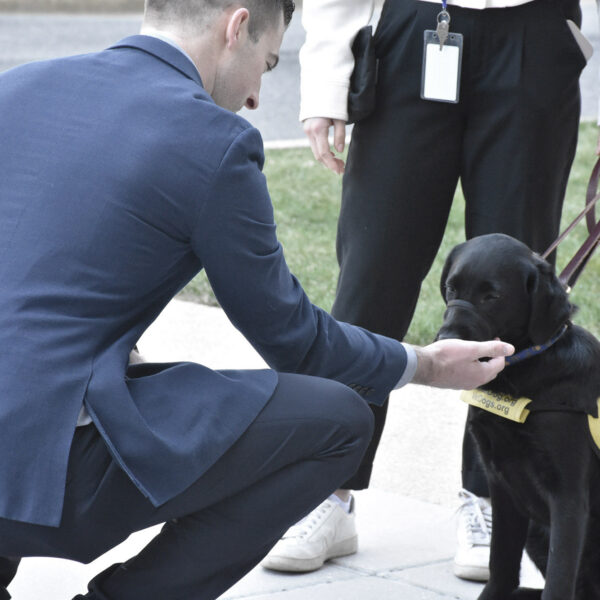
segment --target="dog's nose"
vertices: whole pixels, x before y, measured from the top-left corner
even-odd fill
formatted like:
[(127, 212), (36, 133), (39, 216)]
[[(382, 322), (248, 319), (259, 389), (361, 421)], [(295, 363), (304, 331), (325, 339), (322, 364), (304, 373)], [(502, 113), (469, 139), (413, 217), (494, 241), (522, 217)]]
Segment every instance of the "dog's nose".
[(483, 318), (474, 318), (474, 314), (469, 314), (463, 311), (458, 312), (452, 308), (445, 314), (443, 323), (436, 336), (436, 340), (451, 339), (459, 339), (473, 341), (481, 341), (493, 338), (492, 332), (488, 323)]

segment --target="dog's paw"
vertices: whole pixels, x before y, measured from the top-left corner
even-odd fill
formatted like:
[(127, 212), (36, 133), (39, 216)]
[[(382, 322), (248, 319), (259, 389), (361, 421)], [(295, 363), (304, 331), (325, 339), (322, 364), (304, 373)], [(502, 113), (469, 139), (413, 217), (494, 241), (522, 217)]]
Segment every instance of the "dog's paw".
[(491, 584), (492, 583), (487, 583), (478, 598), (478, 600), (511, 600), (512, 596), (505, 589), (503, 590), (498, 589), (498, 587)]
[(541, 600), (543, 590), (530, 588), (519, 588), (512, 591), (513, 592), (500, 591), (488, 584), (479, 596), (478, 600)]

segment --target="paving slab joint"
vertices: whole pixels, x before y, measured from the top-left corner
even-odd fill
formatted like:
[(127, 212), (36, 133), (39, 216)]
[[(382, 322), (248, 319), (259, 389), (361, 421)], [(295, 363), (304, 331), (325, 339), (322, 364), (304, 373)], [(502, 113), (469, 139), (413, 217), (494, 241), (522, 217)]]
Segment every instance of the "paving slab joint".
[(447, 557), (429, 561), (425, 561), (412, 564), (407, 564), (401, 567), (394, 568), (373, 572), (374, 576), (384, 579), (393, 579), (397, 575), (409, 570), (429, 567), (452, 562), (453, 558), (451, 557)]

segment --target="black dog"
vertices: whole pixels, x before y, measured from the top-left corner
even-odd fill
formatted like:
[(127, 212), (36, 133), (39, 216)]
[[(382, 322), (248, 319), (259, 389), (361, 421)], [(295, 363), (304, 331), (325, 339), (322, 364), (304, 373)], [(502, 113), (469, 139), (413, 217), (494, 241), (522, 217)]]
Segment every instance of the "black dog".
[[(480, 341), (498, 338), (514, 344), (518, 358), (504, 369), (495, 380), (484, 386), (480, 405), (487, 409), (469, 406), (468, 426), (477, 440), (488, 476), (493, 513), (489, 580), (479, 600), (537, 599), (550, 600), (600, 600), (600, 455), (592, 435), (600, 396), (600, 342), (588, 332), (569, 321), (574, 309), (552, 266), (523, 244), (508, 236), (493, 234), (475, 238), (454, 248), (446, 260), (441, 279), (441, 291), (448, 306), (438, 338), (458, 338)], [(518, 588), (520, 560), (524, 546), (546, 578), (544, 591)], [(515, 402), (502, 403), (501, 395), (530, 399), (523, 423), (502, 417)]]

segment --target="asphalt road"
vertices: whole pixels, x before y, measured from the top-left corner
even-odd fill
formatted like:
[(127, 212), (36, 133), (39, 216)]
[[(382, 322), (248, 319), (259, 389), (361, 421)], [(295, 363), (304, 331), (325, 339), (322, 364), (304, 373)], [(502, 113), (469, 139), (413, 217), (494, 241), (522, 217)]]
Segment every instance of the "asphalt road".
[[(100, 50), (128, 35), (138, 33), (142, 16), (125, 14), (103, 15), (25, 14), (8, 14), (0, 14), (0, 71), (25, 62)], [(266, 141), (305, 139), (298, 119), (299, 103), (299, 73), (298, 52), (304, 40), (304, 33), (300, 20), (301, 14), (296, 13), (286, 34), (281, 51), (279, 66), (263, 78), (260, 106), (256, 111), (243, 110), (241, 114), (258, 128)], [(582, 75), (582, 118), (595, 119), (597, 114), (597, 100), (599, 96), (600, 44), (598, 21), (594, 1), (583, 0), (584, 18), (583, 30), (597, 50)]]
[[(26, 62), (101, 50), (129, 35), (138, 33), (141, 25), (141, 16), (124, 14), (106, 15), (24, 14), (0, 14), (0, 70), (4, 70)], [(298, 121), (299, 103), (299, 71), (298, 52), (304, 37), (299, 15), (295, 15), (286, 35), (280, 53), (280, 60), (277, 68), (263, 77), (260, 107), (255, 111), (242, 110), (242, 115), (259, 128), (265, 140), (290, 140), (304, 137), (301, 125)]]

